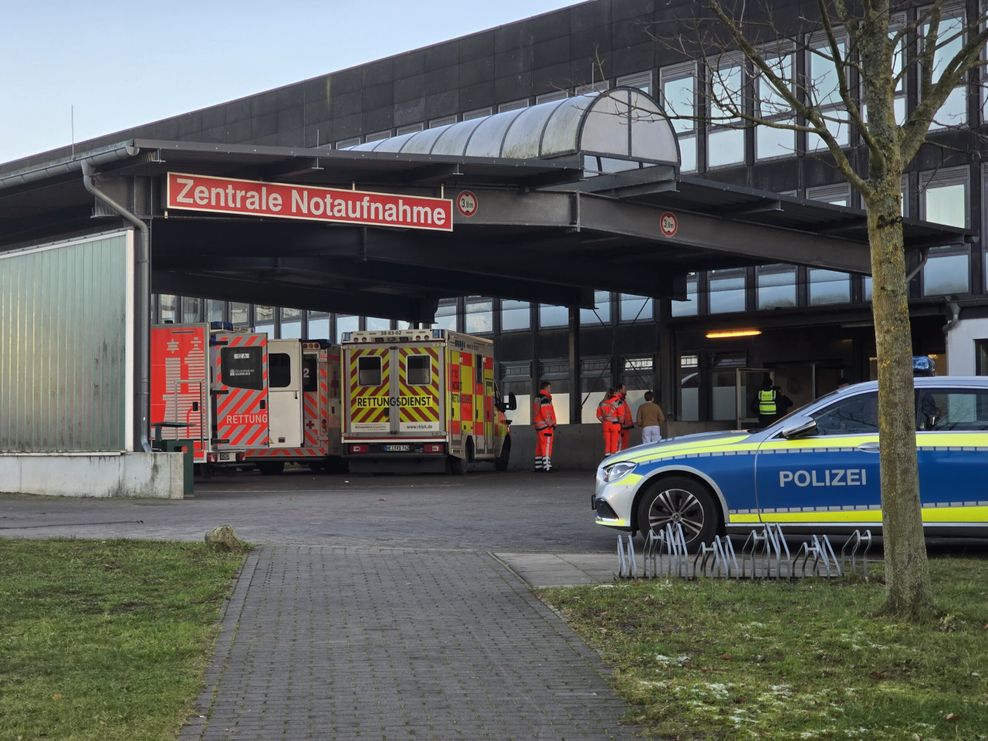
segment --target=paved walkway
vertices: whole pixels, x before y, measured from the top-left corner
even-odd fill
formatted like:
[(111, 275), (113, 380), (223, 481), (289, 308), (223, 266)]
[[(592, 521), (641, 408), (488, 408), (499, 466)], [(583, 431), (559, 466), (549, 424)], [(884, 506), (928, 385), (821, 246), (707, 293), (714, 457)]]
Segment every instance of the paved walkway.
[(199, 699), (199, 713), (183, 730), (182, 738), (291, 739), (316, 738), (431, 739), (597, 739), (633, 737), (633, 729), (618, 724), (628, 708), (607, 688), (607, 670), (596, 656), (500, 562), (485, 552), (460, 550), (272, 545), (250, 555), (224, 617), (214, 662), (207, 674), (207, 690)]

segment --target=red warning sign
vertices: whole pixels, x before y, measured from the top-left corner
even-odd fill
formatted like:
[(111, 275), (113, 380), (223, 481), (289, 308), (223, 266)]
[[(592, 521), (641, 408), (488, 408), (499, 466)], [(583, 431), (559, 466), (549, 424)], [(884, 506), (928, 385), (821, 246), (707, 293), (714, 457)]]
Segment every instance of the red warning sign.
[(674, 213), (670, 212), (663, 212), (659, 218), (659, 225), (661, 234), (669, 239), (677, 235), (679, 226), (678, 219)]
[(465, 217), (472, 217), (478, 210), (479, 202), (475, 194), (471, 191), (462, 191), (456, 199), (456, 203), (459, 213)]

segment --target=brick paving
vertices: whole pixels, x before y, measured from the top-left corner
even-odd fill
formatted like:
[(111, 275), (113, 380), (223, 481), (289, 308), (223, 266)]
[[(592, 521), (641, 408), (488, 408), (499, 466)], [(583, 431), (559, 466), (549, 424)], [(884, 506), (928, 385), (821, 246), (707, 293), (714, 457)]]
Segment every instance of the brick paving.
[(486, 552), (457, 549), (270, 545), (250, 555), (225, 614), (215, 656), (197, 712), (182, 732), (182, 739), (291, 739), (314, 738), (433, 739), (598, 739), (634, 737), (633, 729), (619, 723), (627, 708), (607, 687), (607, 670), (596, 656), (502, 564)]

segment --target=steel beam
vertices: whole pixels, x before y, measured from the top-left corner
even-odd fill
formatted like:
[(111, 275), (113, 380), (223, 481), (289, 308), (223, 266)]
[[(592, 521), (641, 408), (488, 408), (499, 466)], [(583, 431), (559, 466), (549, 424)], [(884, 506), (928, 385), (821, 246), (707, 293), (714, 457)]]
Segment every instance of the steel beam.
[(412, 297), (357, 291), (336, 291), (273, 283), (269, 281), (216, 275), (179, 273), (163, 271), (152, 274), (153, 292), (206, 298), (283, 306), (324, 312), (354, 314), (428, 323), (433, 322), (439, 299), (432, 297)]

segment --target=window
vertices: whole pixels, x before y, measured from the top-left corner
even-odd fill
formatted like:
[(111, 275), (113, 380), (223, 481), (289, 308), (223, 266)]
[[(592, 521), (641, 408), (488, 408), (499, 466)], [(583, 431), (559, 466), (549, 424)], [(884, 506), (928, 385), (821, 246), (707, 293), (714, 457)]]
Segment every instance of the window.
[(310, 312), (307, 331), (307, 337), (310, 339), (323, 339), (328, 340), (330, 336), (330, 318), (328, 314), (324, 313)]
[(671, 119), (671, 123), (678, 139), (681, 158), (681, 170), (685, 172), (697, 171), (697, 125), (694, 119), (696, 112), (696, 67), (694, 63), (663, 68), (660, 72), (661, 102), (664, 110)]
[[(932, 83), (938, 81), (950, 62), (962, 48), (965, 41), (965, 15), (962, 5), (951, 8), (945, 8), (937, 30), (936, 48), (933, 55)], [(966, 75), (961, 77), (961, 82), (948, 95), (944, 103), (936, 113), (930, 127), (931, 131), (948, 127), (964, 126), (967, 122)], [(930, 24), (924, 24), (922, 31), (923, 37), (918, 40), (921, 74), (922, 76), (922, 58), (926, 37), (931, 31)]]
[(258, 332), (263, 332), (272, 338), (275, 336), (274, 313), (274, 308), (270, 306), (260, 305), (255, 305), (254, 316), (255, 314), (255, 322), (254, 329)]
[(808, 270), (808, 281), (809, 301), (810, 305), (822, 305), (838, 303), (845, 303), (850, 301), (850, 280), (848, 274), (838, 271), (812, 268)]
[(448, 298), (439, 300), (438, 308), (436, 313), (435, 320), (431, 326), (433, 328), (445, 329), (453, 331), (457, 330), (457, 300)]
[(404, 125), (396, 128), (396, 136), (401, 136), (407, 134), (423, 131), (424, 127), (424, 123), (420, 122), (419, 123)]
[[(756, 77), (754, 102), (756, 109), (756, 114), (762, 119), (778, 125), (792, 125), (796, 122), (790, 105), (763, 73)], [(796, 148), (795, 131), (762, 124), (756, 127), (755, 148), (755, 159), (764, 159), (794, 155)], [(775, 75), (785, 83), (791, 92), (794, 92), (793, 82), (795, 78), (795, 57), (793, 53), (777, 54), (768, 53), (764, 58), (767, 65)]]
[(698, 356), (694, 354), (682, 354), (680, 358), (680, 364), (679, 385), (680, 389), (679, 410), (679, 419), (686, 421), (699, 421), (699, 369)]
[(524, 98), (516, 100), (498, 104), (498, 113), (522, 109), (528, 107), (529, 103), (527, 98)]
[(470, 111), (464, 112), (462, 116), (462, 120), (465, 121), (486, 117), (492, 115), (493, 111), (491, 107), (485, 107), (483, 108), (475, 109)]
[(285, 388), (289, 386), (291, 382), (291, 358), (287, 353), (273, 352), (269, 354), (269, 384), (271, 388)]
[(607, 91), (610, 87), (610, 83), (605, 80), (593, 82), (578, 86), (575, 89), (574, 94), (578, 96), (583, 94)]
[(745, 311), (745, 269), (723, 269), (709, 271), (709, 310), (711, 314), (717, 313), (738, 312)]
[(918, 430), (937, 431), (988, 431), (988, 391), (977, 389), (936, 389), (919, 387), (916, 391), (917, 406), (916, 417)]
[(365, 329), (372, 331), (383, 331), (390, 330), (391, 326), (391, 319), (372, 317), (365, 317)]
[(553, 305), (540, 304), (539, 309), (539, 325), (541, 328), (564, 327), (568, 325), (568, 311), (566, 307)]
[(858, 395), (838, 401), (813, 415), (819, 435), (859, 434), (878, 433), (878, 409), (877, 392)]
[(354, 332), (359, 330), (359, 317), (351, 315), (337, 315), (336, 320), (336, 342), (339, 343), (341, 342), (345, 333), (350, 332)]
[(209, 322), (220, 322), (225, 321), (226, 311), (226, 305), (225, 301), (209, 300), (207, 302), (207, 317)]
[(594, 296), (595, 306), (593, 310), (585, 309), (580, 309), (580, 324), (586, 326), (591, 326), (603, 324), (609, 324), (611, 320), (610, 292), (604, 291), (595, 291)]
[(651, 321), (653, 318), (653, 301), (650, 297), (645, 297), (629, 294), (619, 294), (619, 318), (621, 322)]
[[(957, 168), (950, 170), (943, 170), (920, 176), (920, 192), (921, 218), (937, 223), (960, 227), (966, 227), (969, 221), (968, 184), (968, 168)], [(965, 244), (930, 248), (927, 262), (922, 271), (923, 295), (940, 295), (950, 293), (965, 293), (970, 291), (969, 247)]]
[(493, 299), (476, 296), (467, 296), (464, 303), (464, 310), (465, 332), (472, 334), (489, 333), (493, 331)]
[(406, 358), (406, 377), (408, 385), (430, 385), (432, 382), (432, 375), (431, 356), (427, 355), (413, 355)]
[(505, 331), (529, 329), (530, 325), (530, 306), (529, 302), (510, 300), (502, 300), (501, 305), (501, 330)]
[(258, 346), (250, 347), (241, 347), (224, 347), (220, 348), (221, 372), (221, 380), (223, 384), (230, 387), (257, 390), (264, 389), (263, 366), (263, 348)]
[[(840, 81), (836, 64), (826, 38), (820, 35), (815, 35), (810, 40), (807, 52), (807, 73), (809, 84), (806, 92), (809, 103), (819, 108), (828, 130), (839, 146), (847, 146), (849, 138), (849, 128), (848, 115), (840, 91)], [(815, 134), (807, 134), (807, 151), (818, 151), (827, 148), (822, 138)], [(842, 58), (845, 56), (847, 47), (845, 39), (838, 36), (838, 50)]]
[(335, 149), (339, 150), (348, 148), (359, 145), (361, 142), (361, 138), (359, 136), (337, 141)]
[(197, 298), (189, 298), (187, 297), (182, 299), (182, 321), (187, 323), (198, 322), (202, 321), (202, 301)]
[(390, 138), (392, 134), (390, 129), (385, 129), (387, 130), (382, 130), (365, 135), (364, 142), (366, 143), (383, 140), (384, 139)]
[(696, 272), (688, 274), (686, 282), (686, 300), (682, 301), (674, 300), (671, 303), (671, 313), (673, 317), (684, 316), (696, 316), (698, 312), (698, 276)]
[(540, 104), (546, 102), (561, 100), (569, 97), (568, 90), (564, 89), (555, 90), (541, 94), (536, 97), (536, 104)]
[(302, 322), (304, 314), (302, 310), (290, 308), (282, 308), (280, 311), (281, 324), (279, 337), (285, 339), (301, 339), (302, 335)]
[(457, 118), (455, 114), (436, 118), (429, 120), (429, 128), (436, 128), (452, 124), (457, 122)]
[(770, 265), (757, 268), (757, 294), (758, 310), (796, 307), (796, 267), (787, 265)]
[[(712, 408), (712, 419), (717, 421), (736, 420), (738, 413), (737, 390), (737, 376), (736, 369), (747, 365), (746, 355), (742, 353), (723, 353), (715, 356), (712, 372)], [(747, 398), (746, 386), (741, 387), (741, 399)]]
[(249, 325), (249, 319), (248, 304), (244, 303), (230, 302), (230, 311), (231, 321), (235, 326), (242, 327)]
[(173, 322), (177, 321), (177, 297), (173, 295), (161, 294), (159, 297), (159, 322)]
[(979, 339), (975, 341), (976, 363), (976, 375), (988, 375), (988, 339)]
[(652, 84), (652, 73), (647, 71), (640, 73), (622, 76), (617, 78), (616, 82), (617, 86), (632, 87), (639, 89), (647, 94), (651, 94)]
[(708, 110), (709, 128), (707, 135), (707, 164), (709, 168), (744, 163), (745, 159), (745, 131), (742, 120), (734, 114), (743, 110), (744, 101), (744, 78), (742, 62), (740, 60), (733, 62), (722, 62), (712, 69), (709, 90)]
[(363, 356), (358, 358), (358, 384), (362, 386), (380, 386), (382, 381), (382, 358), (379, 356)]

